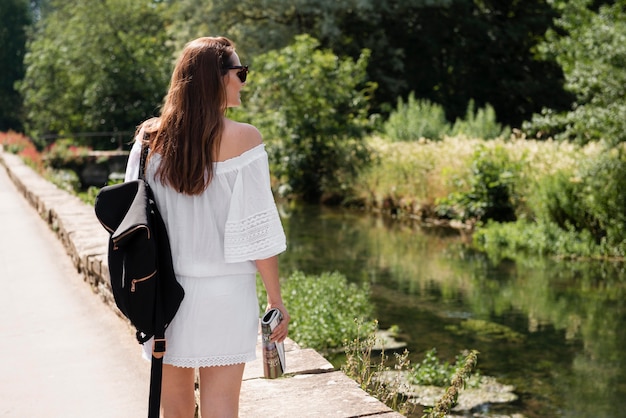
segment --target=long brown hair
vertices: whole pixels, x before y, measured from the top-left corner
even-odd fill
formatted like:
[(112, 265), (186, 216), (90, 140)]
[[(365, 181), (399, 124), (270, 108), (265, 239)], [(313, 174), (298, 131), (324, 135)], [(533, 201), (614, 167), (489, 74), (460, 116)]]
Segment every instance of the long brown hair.
[(158, 119), (153, 119), (144, 123), (145, 130), (148, 134), (151, 147), (150, 156), (158, 152), (162, 159), (155, 176), (163, 183), (167, 184), (179, 192), (190, 195), (200, 194), (208, 187), (213, 175), (213, 164), (217, 155), (223, 130), (223, 119), (227, 106), (227, 101), (224, 77), (231, 62), (231, 57), (234, 51), (234, 43), (225, 37), (202, 37), (188, 43), (183, 50), (174, 69), (171, 79), (170, 86)]

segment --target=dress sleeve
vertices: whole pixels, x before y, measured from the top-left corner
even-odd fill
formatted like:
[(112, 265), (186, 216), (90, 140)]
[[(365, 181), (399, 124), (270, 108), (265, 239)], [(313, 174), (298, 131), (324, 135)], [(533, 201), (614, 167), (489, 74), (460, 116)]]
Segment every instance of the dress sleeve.
[(124, 181), (126, 182), (139, 179), (139, 169), (141, 153), (141, 147), (142, 143), (141, 139), (143, 136), (143, 127), (136, 137), (135, 136), (135, 141), (129, 155), (126, 168)]
[(224, 239), (224, 254), (226, 263), (231, 263), (270, 258), (286, 250), (286, 239), (271, 189), (270, 184), (269, 167), (267, 153), (263, 150), (261, 155), (240, 169), (235, 182), (225, 228)]

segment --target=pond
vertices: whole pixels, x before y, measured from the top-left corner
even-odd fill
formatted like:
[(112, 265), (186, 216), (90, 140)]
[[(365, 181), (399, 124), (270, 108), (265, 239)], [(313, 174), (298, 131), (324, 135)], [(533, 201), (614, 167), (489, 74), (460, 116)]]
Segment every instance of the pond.
[(280, 256), (281, 274), (286, 276), (295, 269), (314, 275), (326, 271), (338, 271), (354, 282), (371, 284), (376, 317), (382, 329), (397, 325), (400, 329), (400, 338), (408, 344), (412, 364), (422, 361), (426, 351), (436, 347), (438, 357), (451, 362), (463, 349), (479, 350), (478, 369), (482, 375), (494, 376), (502, 383), (514, 385), (519, 399), (513, 404), (489, 406), (487, 413), (494, 414), (521, 414), (525, 417), (625, 417), (626, 413), (626, 269), (625, 263), (560, 261), (539, 259), (493, 264), (485, 257), (471, 253), (462, 245), (465, 238), (454, 232), (422, 227), (357, 212), (315, 207), (305, 207), (281, 211), (288, 242), (288, 251)]

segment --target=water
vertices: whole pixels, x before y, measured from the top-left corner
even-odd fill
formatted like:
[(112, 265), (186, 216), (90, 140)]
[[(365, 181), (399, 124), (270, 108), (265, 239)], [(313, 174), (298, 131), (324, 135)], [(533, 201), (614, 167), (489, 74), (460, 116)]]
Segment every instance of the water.
[(623, 263), (610, 263), (537, 260), (492, 264), (484, 257), (468, 252), (462, 244), (465, 238), (450, 231), (429, 229), (359, 213), (311, 207), (282, 211), (289, 249), (280, 258), (282, 276), (296, 269), (313, 275), (326, 271), (339, 271), (355, 283), (369, 282), (372, 287), (372, 300), (381, 329), (396, 325), (401, 328), (401, 338), (408, 343), (412, 362), (419, 362), (427, 350), (435, 347), (440, 358), (450, 361), (464, 349), (476, 349), (480, 352), (478, 368), (483, 375), (496, 376), (500, 382), (515, 385), (519, 400), (512, 404), (488, 406), (489, 413), (520, 413), (527, 417), (626, 417), (626, 332), (624, 328), (626, 313), (626, 268)]

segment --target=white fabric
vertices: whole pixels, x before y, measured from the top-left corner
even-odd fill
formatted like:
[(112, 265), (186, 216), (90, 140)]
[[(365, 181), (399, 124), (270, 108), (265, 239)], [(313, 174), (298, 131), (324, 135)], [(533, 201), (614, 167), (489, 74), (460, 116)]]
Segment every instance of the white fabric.
[[(206, 191), (198, 196), (182, 195), (153, 178), (161, 158), (157, 155), (149, 160), (146, 177), (155, 195), (158, 207), (165, 221), (170, 239), (175, 272), (181, 275), (199, 277), (257, 272), (253, 260), (269, 258), (286, 250), (286, 239), (270, 187), (268, 158), (263, 143), (230, 160), (216, 163), (214, 177)], [(137, 179), (141, 147), (138, 140), (131, 151), (128, 162), (126, 180)]]
[[(178, 279), (185, 291), (185, 297), (174, 319), (165, 332), (167, 345), (163, 363), (181, 367), (189, 367), (193, 368), (228, 365), (242, 363), (254, 360), (256, 356), (256, 345), (259, 326), (259, 306), (256, 291), (256, 275), (240, 275), (219, 277), (203, 278), (179, 276)], [(150, 361), (153, 344), (151, 340), (143, 345), (143, 357)]]
[[(286, 239), (270, 187), (269, 164), (265, 146), (261, 144), (232, 159), (214, 164), (214, 176), (208, 188), (201, 195), (191, 196), (180, 194), (154, 178), (160, 159), (159, 154), (151, 158), (146, 171), (146, 178), (152, 189), (169, 234), (175, 273), (186, 294), (180, 309), (166, 331), (167, 347), (164, 363), (182, 367), (201, 367), (225, 365), (254, 360), (258, 328), (259, 309), (256, 292), (256, 269), (255, 260), (268, 258), (286, 250)], [(129, 181), (138, 178), (141, 147), (141, 141), (136, 140), (129, 156), (125, 179)], [(144, 357), (150, 358), (152, 342), (144, 344)], [(136, 139), (143, 137), (141, 131)]]

